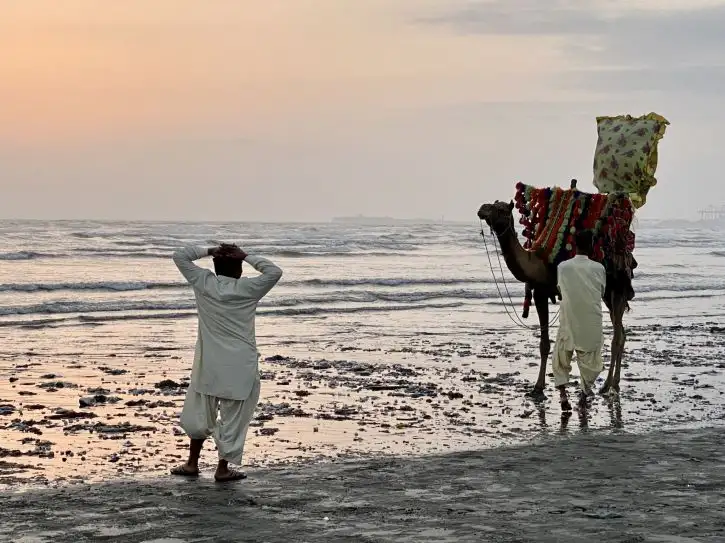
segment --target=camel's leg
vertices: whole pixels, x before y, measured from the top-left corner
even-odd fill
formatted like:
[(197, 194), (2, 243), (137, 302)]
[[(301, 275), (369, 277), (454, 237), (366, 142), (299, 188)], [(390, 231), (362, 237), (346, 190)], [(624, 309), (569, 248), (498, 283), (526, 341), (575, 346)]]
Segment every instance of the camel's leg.
[(624, 347), (624, 339), (623, 316), (626, 305), (625, 298), (619, 299), (613, 292), (610, 308), (610, 318), (613, 328), (613, 335), (611, 343), (611, 347), (610, 364), (606, 380), (600, 391), (601, 394), (606, 394), (612, 389), (618, 392), (621, 363), (621, 359)]
[(610, 390), (613, 378), (614, 372), (614, 368), (616, 363), (616, 359), (617, 353), (615, 340), (617, 332), (617, 327), (614, 321), (614, 312), (610, 310), (610, 316), (614, 329), (614, 334), (612, 339), (611, 346), (610, 363), (607, 376), (605, 382), (600, 390), (600, 394), (607, 394)]
[(617, 352), (616, 365), (613, 378), (611, 385), (614, 391), (619, 392), (619, 388), (622, 362), (626, 338), (623, 322), (623, 318), (626, 307), (626, 300), (622, 295), (621, 299), (615, 301), (615, 306), (616, 310), (615, 317), (617, 321), (617, 325), (615, 329), (614, 339), (616, 342), (616, 350)]
[(548, 357), (550, 353), (551, 347), (549, 333), (549, 316), (548, 305), (549, 301), (547, 291), (543, 289), (535, 289), (533, 294), (540, 325), (540, 368), (538, 377), (533, 391), (532, 396), (541, 398), (545, 397), (544, 392)]

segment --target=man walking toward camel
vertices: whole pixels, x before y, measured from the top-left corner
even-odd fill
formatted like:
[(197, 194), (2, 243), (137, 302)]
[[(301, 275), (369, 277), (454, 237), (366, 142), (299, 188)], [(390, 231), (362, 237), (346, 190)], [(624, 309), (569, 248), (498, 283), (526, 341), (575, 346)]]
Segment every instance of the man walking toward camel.
[(566, 388), (569, 381), (572, 357), (576, 351), (581, 386), (579, 404), (581, 408), (585, 408), (587, 399), (596, 380), (603, 368), (603, 363), (601, 353), (603, 341), (602, 310), (601, 306), (606, 284), (606, 272), (602, 265), (592, 259), (593, 251), (593, 236), (589, 230), (578, 231), (575, 237), (576, 249), (576, 256), (559, 264), (557, 271), (558, 286), (562, 299), (560, 309), (560, 323), (553, 355), (552, 367), (556, 386), (559, 390), (562, 411), (571, 411)]
[[(219, 459), (215, 475), (216, 482), (240, 480), (247, 476), (242, 472), (229, 468), (228, 464), (241, 465), (246, 434), (260, 395), (260, 381), (255, 330), (255, 317), (257, 304), (275, 285), (282, 276), (282, 269), (262, 257), (249, 255), (236, 246), (223, 244), (215, 248), (186, 247), (173, 252), (173, 260), (179, 270), (193, 288), (198, 310), (198, 332), (190, 385), (187, 392), (181, 416), (180, 424), (190, 439), (190, 453), (186, 463), (171, 470), (172, 474), (182, 476), (199, 476), (198, 462), (204, 441), (212, 435), (217, 447)], [(208, 256), (212, 256), (216, 274), (207, 269), (197, 266), (194, 261)], [(242, 262), (246, 262), (262, 274), (251, 278), (242, 277)]]

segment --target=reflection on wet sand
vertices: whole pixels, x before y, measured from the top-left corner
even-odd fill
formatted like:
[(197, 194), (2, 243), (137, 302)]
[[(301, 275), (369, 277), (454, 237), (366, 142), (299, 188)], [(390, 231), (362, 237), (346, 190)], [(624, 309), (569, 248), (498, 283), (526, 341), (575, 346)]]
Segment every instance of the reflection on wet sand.
[[(688, 356), (691, 366), (684, 370), (630, 356), (620, 397), (595, 397), (575, 429), (567, 417), (560, 420), (558, 401), (533, 402), (527, 397), (537, 366), (524, 363), (526, 354), (534, 351), (530, 340), (513, 341), (509, 330), (491, 331), (482, 344), (436, 342), (425, 336), (411, 338), (405, 348), (387, 349), (327, 343), (329, 351), (313, 355), (293, 351), (268, 357), (262, 363), (262, 395), (249, 437), (245, 462), (255, 466), (364, 455), (409, 455), (491, 447), (524, 442), (537, 435), (623, 429), (626, 416), (628, 431), (719, 420), (725, 413), (720, 394), (722, 370), (705, 365), (705, 357)], [(162, 344), (148, 346), (136, 352), (54, 352), (52, 344), (2, 359), (0, 372), (8, 377), (0, 382), (0, 485), (86, 481), (150, 474), (159, 475), (183, 457), (187, 439), (176, 425), (188, 381), (190, 347), (171, 335)], [(210, 443), (202, 457), (203, 465), (215, 462)], [(686, 330), (690, 343), (695, 334)], [(636, 354), (637, 339), (630, 343)]]
[(561, 413), (560, 418), (561, 421), (559, 431), (560, 434), (564, 434), (568, 433), (568, 423), (572, 416), (572, 411), (565, 411)]
[(586, 433), (589, 429), (589, 409), (578, 409), (577, 412), (579, 420), (579, 425), (581, 433)]
[(542, 431), (547, 429), (548, 425), (546, 421), (546, 412), (547, 406), (542, 402), (535, 402), (534, 406), (536, 408), (540, 426)]
[(609, 412), (610, 420), (610, 424), (612, 429), (620, 429), (624, 427), (622, 416), (622, 409), (621, 402), (619, 396), (615, 396), (607, 399), (606, 404)]
[[(623, 428), (621, 400), (618, 396), (604, 396), (601, 403), (605, 405), (609, 414), (609, 429), (616, 430)], [(587, 432), (589, 428), (589, 420), (592, 414), (592, 404), (585, 409), (579, 408), (575, 410), (578, 416), (579, 424), (579, 430), (582, 432)], [(564, 434), (569, 432), (569, 422), (573, 413), (569, 411), (561, 413), (561, 422), (559, 432)], [(544, 427), (545, 425), (545, 412), (542, 408), (541, 420)]]

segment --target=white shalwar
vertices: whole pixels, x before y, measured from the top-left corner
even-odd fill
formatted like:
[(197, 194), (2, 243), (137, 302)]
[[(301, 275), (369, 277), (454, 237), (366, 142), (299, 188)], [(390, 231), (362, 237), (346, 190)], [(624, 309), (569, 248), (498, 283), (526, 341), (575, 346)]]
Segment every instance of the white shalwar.
[(603, 265), (583, 255), (578, 255), (558, 265), (558, 285), (562, 299), (560, 307), (560, 322), (553, 357), (552, 366), (556, 387), (569, 383), (573, 353), (576, 352), (580, 374), (582, 391), (589, 392), (603, 368), (601, 352), (603, 343), (602, 300), (606, 285), (606, 273)]
[(180, 425), (191, 439), (205, 439), (212, 436), (217, 447), (219, 458), (234, 464), (241, 465), (247, 432), (260, 396), (260, 379), (258, 375), (249, 397), (242, 401), (225, 399), (198, 393), (190, 388), (187, 392), (180, 420)]
[(174, 252), (173, 259), (179, 270), (193, 288), (198, 310), (198, 332), (190, 383), (180, 421), (181, 426), (191, 439), (202, 439), (213, 435), (221, 458), (235, 464), (240, 464), (247, 430), (260, 395), (259, 356), (256, 345), (255, 322), (257, 304), (276, 284), (282, 276), (282, 270), (270, 261), (261, 257), (248, 255), (244, 260), (262, 274), (251, 278), (243, 277), (238, 279), (216, 275), (210, 270), (197, 266), (193, 261), (208, 256), (208, 250), (200, 247), (185, 247)]

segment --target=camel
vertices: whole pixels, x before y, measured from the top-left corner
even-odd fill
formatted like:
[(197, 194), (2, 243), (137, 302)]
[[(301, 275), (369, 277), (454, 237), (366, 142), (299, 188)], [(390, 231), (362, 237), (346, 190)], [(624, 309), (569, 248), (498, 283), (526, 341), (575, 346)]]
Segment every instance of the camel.
[[(535, 399), (542, 399), (546, 397), (544, 393), (547, 362), (551, 349), (549, 333), (549, 301), (558, 296), (556, 267), (540, 259), (531, 251), (525, 249), (518, 239), (513, 216), (514, 202), (506, 203), (497, 200), (493, 203), (481, 205), (477, 216), (488, 225), (497, 237), (506, 265), (516, 279), (526, 284), (527, 293), (531, 290), (540, 325), (540, 365), (538, 377), (533, 390), (528, 394)], [(629, 308), (628, 301), (631, 297), (630, 292), (631, 284), (614, 275), (607, 274), (607, 289), (603, 299), (609, 312), (614, 331), (611, 346), (611, 359), (608, 374), (600, 393), (619, 392), (621, 365), (625, 342), (625, 333), (623, 325), (623, 314)]]

